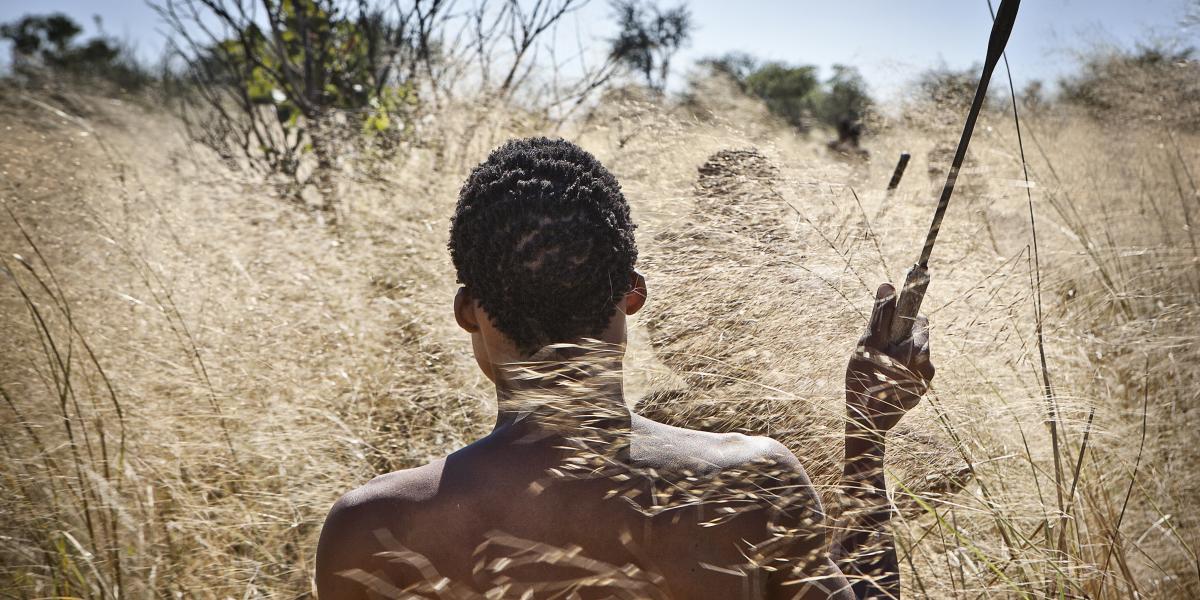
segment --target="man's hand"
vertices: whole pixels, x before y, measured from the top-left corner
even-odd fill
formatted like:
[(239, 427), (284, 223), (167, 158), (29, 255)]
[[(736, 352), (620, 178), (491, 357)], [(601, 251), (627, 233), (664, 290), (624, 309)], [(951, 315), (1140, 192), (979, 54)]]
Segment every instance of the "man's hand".
[(852, 438), (865, 441), (881, 441), (884, 434), (895, 426), (906, 412), (916, 406), (934, 375), (935, 370), (929, 359), (929, 342), (927, 320), (921, 315), (914, 321), (911, 337), (893, 345), (887, 338), (895, 314), (897, 293), (891, 284), (886, 283), (879, 286), (869, 325), (851, 357), (846, 371), (848, 455)]
[(915, 320), (910, 337), (894, 344), (888, 339), (895, 313), (897, 296), (892, 284), (879, 286), (869, 325), (851, 357), (846, 372), (847, 415), (845, 460), (842, 483), (842, 511), (832, 540), (831, 557), (849, 580), (856, 598), (899, 598), (901, 589), (895, 545), (888, 525), (893, 512), (887, 496), (884, 469), (884, 438), (906, 412), (916, 406), (934, 375), (934, 366), (930, 363), (927, 321), (923, 316)]

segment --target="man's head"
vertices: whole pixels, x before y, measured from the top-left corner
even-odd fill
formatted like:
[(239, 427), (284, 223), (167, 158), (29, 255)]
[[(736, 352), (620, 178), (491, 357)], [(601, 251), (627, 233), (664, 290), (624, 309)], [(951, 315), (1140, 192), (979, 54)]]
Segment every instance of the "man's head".
[[(461, 190), (451, 229), (449, 248), (462, 287), (454, 306), (459, 324), (474, 335), (478, 356), (481, 341), (491, 345), (506, 341), (518, 357), (530, 355), (548, 344), (573, 342), (585, 337), (619, 343), (624, 341), (624, 321), (613, 316), (631, 314), (640, 308), (645, 296), (644, 282), (634, 271), (637, 254), (629, 208), (615, 178), (593, 156), (570, 142), (543, 138), (512, 140), (491, 153), (488, 159), (474, 169)], [(614, 326), (619, 325), (619, 339), (614, 339)]]

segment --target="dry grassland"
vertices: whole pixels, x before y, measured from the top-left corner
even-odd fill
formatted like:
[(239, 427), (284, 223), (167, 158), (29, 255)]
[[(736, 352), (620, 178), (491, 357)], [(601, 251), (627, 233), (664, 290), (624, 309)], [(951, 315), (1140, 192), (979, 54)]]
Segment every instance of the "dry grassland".
[[(449, 106), (429, 124), (428, 139), (443, 140), (379, 165), (348, 159), (338, 179), (343, 222), (336, 232), (184, 140), (171, 116), (149, 105), (69, 94), (35, 96), (0, 91), (0, 392), (0, 449), (0, 587), (14, 597), (292, 597), (310, 594), (315, 541), (326, 509), (342, 492), (382, 472), (426, 462), (475, 439), (492, 426), (492, 398), (449, 311), (456, 284), (444, 244), (457, 189), (470, 166), (507, 137), (546, 133), (543, 121), (518, 111)], [(1007, 597), (1182, 598), (1200, 595), (1199, 443), (1200, 263), (1193, 220), (1200, 219), (1200, 138), (1146, 124), (1096, 122), (1063, 111), (1022, 115), (1040, 252), (1040, 291), (1051, 398), (1045, 396), (1036, 337), (1036, 285), (1028, 204), (1011, 114), (985, 114), (936, 254), (927, 311), (934, 328), (935, 390), (895, 431), (889, 464), (902, 517), (896, 524), (909, 594), (929, 598)], [(631, 97), (607, 99), (584, 121), (553, 133), (579, 141), (617, 174), (633, 207), (651, 303), (636, 320), (627, 379), (639, 409), (673, 424), (772, 435), (794, 449), (828, 497), (841, 453), (841, 372), (879, 281), (900, 279), (918, 249), (945, 166), (928, 158), (957, 132), (907, 119), (868, 139), (872, 162), (848, 165), (828, 155), (819, 138), (797, 137), (749, 102), (725, 95), (714, 120)], [(906, 179), (886, 206), (882, 191), (901, 149), (914, 154)], [(1058, 469), (1047, 421), (1058, 420)]]

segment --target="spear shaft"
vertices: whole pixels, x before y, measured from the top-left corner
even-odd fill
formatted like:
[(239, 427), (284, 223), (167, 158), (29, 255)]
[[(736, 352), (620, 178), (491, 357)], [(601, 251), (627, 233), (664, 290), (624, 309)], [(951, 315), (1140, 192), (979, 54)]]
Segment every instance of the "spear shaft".
[(905, 283), (897, 300), (895, 316), (892, 322), (890, 338), (892, 342), (899, 342), (910, 336), (914, 320), (918, 313), (930, 281), (928, 263), (947, 209), (980, 112), (985, 101), (991, 76), (1003, 53), (1015, 22), (1020, 0), (1003, 0), (996, 15), (991, 32), (984, 67), (965, 124), (928, 232), (918, 260), (908, 272)]

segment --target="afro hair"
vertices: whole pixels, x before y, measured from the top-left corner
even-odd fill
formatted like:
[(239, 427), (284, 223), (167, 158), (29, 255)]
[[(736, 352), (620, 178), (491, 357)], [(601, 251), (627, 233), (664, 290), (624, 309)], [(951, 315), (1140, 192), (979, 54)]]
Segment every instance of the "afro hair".
[(561, 139), (533, 138), (508, 141), (471, 172), (462, 188), (451, 224), (449, 248), (459, 281), (488, 314), (497, 328), (525, 354), (532, 354), (546, 345), (600, 334), (612, 318), (617, 302), (632, 288), (631, 275), (638, 257), (630, 211), (616, 179), (596, 158), (573, 143)]

